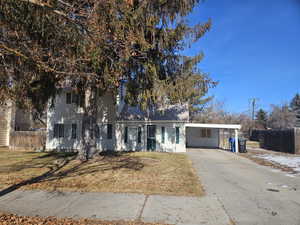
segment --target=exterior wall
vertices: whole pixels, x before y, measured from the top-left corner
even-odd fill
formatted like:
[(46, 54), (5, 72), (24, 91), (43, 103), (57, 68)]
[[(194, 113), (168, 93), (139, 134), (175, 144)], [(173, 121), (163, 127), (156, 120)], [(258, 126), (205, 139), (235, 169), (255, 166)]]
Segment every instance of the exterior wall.
[(0, 146), (9, 146), (10, 128), (11, 109), (9, 106), (8, 106), (0, 108)]
[[(118, 98), (116, 106), (112, 95), (107, 95), (99, 98), (97, 124), (99, 128), (100, 135), (97, 139), (97, 149), (101, 150), (132, 151), (147, 151), (147, 125), (156, 125), (156, 151), (171, 152), (186, 152), (185, 128), (184, 123), (180, 123), (163, 121), (152, 121), (154, 122), (138, 121), (134, 122), (130, 121), (118, 121), (116, 120), (121, 102)], [(59, 149), (64, 150), (77, 150), (83, 147), (80, 139), (82, 132), (82, 122), (83, 110), (75, 104), (66, 104), (66, 94), (69, 90), (66, 90), (54, 100), (54, 108), (49, 107), (47, 114), (47, 132), (46, 149), (49, 150)], [(54, 138), (54, 125), (59, 123), (60, 124), (64, 124), (64, 138)], [(71, 134), (71, 124), (77, 124), (77, 139), (72, 139)], [(107, 124), (112, 124), (112, 139), (107, 139)], [(162, 143), (161, 127), (165, 127), (165, 143)], [(124, 140), (125, 133), (125, 127), (128, 127), (128, 140), (126, 144)], [(176, 127), (179, 127), (179, 144), (176, 143)], [(138, 127), (141, 127), (141, 143), (138, 143)]]
[[(117, 140), (116, 145), (116, 151), (147, 151), (147, 125), (156, 125), (156, 147), (155, 151), (166, 152), (186, 152), (186, 148), (185, 143), (186, 143), (185, 136), (185, 130), (184, 123), (180, 123), (157, 121), (150, 123), (142, 121), (140, 122), (123, 122), (117, 123), (116, 136)], [(141, 127), (142, 132), (141, 139), (141, 143), (138, 143), (138, 127)], [(162, 135), (161, 133), (162, 127), (165, 127), (165, 143), (162, 143)], [(176, 127), (179, 127), (179, 144), (176, 143)], [(125, 134), (125, 127), (128, 127), (128, 139), (126, 144), (124, 140)]]
[(218, 148), (219, 146), (219, 129), (211, 129), (211, 137), (209, 138), (205, 138), (201, 137), (201, 129), (203, 129), (204, 128), (188, 127), (186, 128), (187, 146), (190, 147), (205, 147)]
[[(82, 123), (83, 109), (79, 106), (74, 103), (66, 104), (66, 94), (68, 90), (63, 91), (61, 95), (56, 97), (53, 108), (49, 107), (47, 111), (47, 132), (46, 149), (49, 150), (57, 149), (76, 150), (80, 149), (82, 145), (81, 141), (80, 141), (82, 133)], [(112, 96), (106, 96), (99, 98), (98, 111), (98, 119), (97, 123), (100, 129), (100, 137), (102, 138), (97, 141), (97, 147), (102, 150), (113, 149), (115, 143), (114, 138), (111, 140), (107, 140), (103, 137), (106, 137), (105, 132), (106, 134), (105, 128), (107, 123), (113, 124), (113, 131), (115, 130), (114, 125), (116, 116), (115, 109), (114, 101)], [(65, 136), (62, 138), (54, 138), (54, 125), (59, 123), (64, 124), (64, 132)], [(71, 136), (71, 124), (77, 124), (77, 138), (72, 140)], [(113, 133), (113, 137), (115, 136)]]
[[(124, 122), (126, 123), (116, 123), (116, 146), (115, 146), (117, 151), (142, 151), (146, 150), (147, 146), (146, 138), (147, 136), (145, 123), (144, 125), (143, 122), (139, 123), (128, 123)], [(138, 143), (138, 127), (141, 127), (142, 132), (141, 137), (141, 143)], [(127, 143), (125, 143), (125, 127), (128, 127), (128, 139)]]

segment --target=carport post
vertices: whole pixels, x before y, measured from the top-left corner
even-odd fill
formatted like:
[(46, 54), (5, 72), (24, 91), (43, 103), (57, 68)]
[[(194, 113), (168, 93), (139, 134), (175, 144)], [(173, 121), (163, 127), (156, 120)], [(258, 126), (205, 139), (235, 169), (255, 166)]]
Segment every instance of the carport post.
[(235, 129), (235, 147), (236, 153), (239, 153), (239, 149), (238, 146), (239, 148), (238, 139), (238, 131), (239, 130)]

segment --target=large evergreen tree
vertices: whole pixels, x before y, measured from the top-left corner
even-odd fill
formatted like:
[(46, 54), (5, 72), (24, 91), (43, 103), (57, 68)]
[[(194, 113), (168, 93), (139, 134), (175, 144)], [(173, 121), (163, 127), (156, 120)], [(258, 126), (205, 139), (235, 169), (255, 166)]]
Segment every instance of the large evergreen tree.
[(265, 129), (267, 128), (267, 124), (268, 118), (267, 112), (262, 109), (259, 109), (256, 114), (256, 125), (258, 125), (260, 129), (261, 128)]
[(15, 101), (19, 107), (32, 108), (39, 112), (44, 111), (48, 101), (57, 95), (67, 82), (81, 95), (85, 95), (82, 138), (85, 146), (81, 153), (82, 158), (87, 158), (90, 150), (95, 147), (95, 142), (90, 138), (95, 129), (88, 125), (96, 122), (97, 107), (94, 107), (98, 96), (108, 91), (116, 93), (121, 81), (126, 81), (127, 89), (126, 101), (130, 104), (139, 104), (144, 108), (155, 105), (190, 101), (191, 110), (198, 104), (207, 101), (203, 97), (207, 92), (208, 88), (216, 84), (208, 76), (197, 69), (197, 65), (203, 57), (202, 52), (193, 57), (185, 57), (181, 55), (182, 50), (189, 46), (200, 38), (209, 30), (211, 25), (210, 21), (190, 27), (185, 18), (201, 0), (0, 0), (0, 103), (4, 104), (9, 99)]
[(290, 106), (291, 109), (294, 113), (296, 118), (295, 119), (295, 126), (300, 126), (300, 96), (298, 92), (293, 98), (291, 101)]

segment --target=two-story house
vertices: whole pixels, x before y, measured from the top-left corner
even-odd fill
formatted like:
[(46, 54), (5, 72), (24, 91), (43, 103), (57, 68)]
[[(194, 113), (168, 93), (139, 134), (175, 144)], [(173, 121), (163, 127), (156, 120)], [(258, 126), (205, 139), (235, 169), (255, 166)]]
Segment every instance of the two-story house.
[[(238, 140), (238, 131), (241, 125), (208, 124), (190, 123), (189, 116), (188, 105), (170, 105), (164, 108), (146, 112), (137, 107), (133, 107), (126, 104), (124, 100), (124, 89), (115, 98), (113, 94), (107, 94), (98, 98), (98, 111), (95, 136), (97, 147), (100, 151), (106, 150), (121, 151), (152, 151), (175, 152), (186, 152), (186, 146), (191, 147), (203, 147), (216, 148), (223, 147), (224, 141), (221, 136), (221, 129), (228, 129), (234, 131), (233, 136)], [(59, 150), (76, 151), (82, 147), (81, 137), (82, 133), (82, 120), (83, 112), (78, 95), (74, 93), (71, 89), (66, 88), (54, 101), (54, 107), (48, 109), (47, 116), (47, 133), (46, 150)]]

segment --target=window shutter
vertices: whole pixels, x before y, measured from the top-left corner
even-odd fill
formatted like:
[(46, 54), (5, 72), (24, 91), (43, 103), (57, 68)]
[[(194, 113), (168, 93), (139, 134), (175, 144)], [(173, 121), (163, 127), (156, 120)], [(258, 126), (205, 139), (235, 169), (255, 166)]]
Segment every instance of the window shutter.
[(107, 139), (112, 139), (112, 124), (107, 124)]
[(77, 137), (77, 124), (72, 124), (71, 131), (71, 137), (72, 139), (76, 139)]
[(127, 143), (128, 141), (128, 127), (125, 127), (124, 136), (124, 142)]
[(179, 131), (179, 127), (176, 127), (176, 144), (179, 144), (179, 138), (180, 134)]
[(164, 143), (165, 143), (165, 127), (161, 127), (161, 142)]
[(141, 143), (142, 136), (141, 138), (142, 134), (142, 130), (141, 127), (138, 127), (138, 143)]

